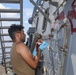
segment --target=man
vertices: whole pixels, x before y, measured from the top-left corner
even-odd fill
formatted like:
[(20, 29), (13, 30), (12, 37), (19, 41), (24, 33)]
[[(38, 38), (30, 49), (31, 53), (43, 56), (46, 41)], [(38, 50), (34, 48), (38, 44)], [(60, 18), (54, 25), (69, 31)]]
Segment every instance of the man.
[(11, 62), (14, 72), (18, 75), (35, 75), (35, 68), (37, 67), (39, 59), (40, 59), (40, 54), (41, 52), (38, 48), (37, 52), (37, 56), (35, 57), (34, 58), (27, 46), (24, 44), (26, 35), (24, 33), (24, 29), (23, 31), (24, 27), (21, 25), (12, 24), (9, 28), (8, 31), (9, 35), (11, 38), (13, 42), (13, 44), (11, 50), (11, 55), (10, 53), (11, 57)]

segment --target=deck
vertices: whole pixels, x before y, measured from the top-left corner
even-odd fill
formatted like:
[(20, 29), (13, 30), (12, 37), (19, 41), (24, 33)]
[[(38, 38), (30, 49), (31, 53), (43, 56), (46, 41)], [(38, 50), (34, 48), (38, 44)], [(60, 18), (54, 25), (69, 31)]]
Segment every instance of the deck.
[(5, 69), (1, 64), (0, 66), (0, 75), (9, 75), (13, 75), (13, 72), (11, 70), (7, 72), (9, 73), (7, 74), (5, 73)]
[(0, 75), (8, 75), (5, 73), (5, 69), (1, 64), (0, 66)]

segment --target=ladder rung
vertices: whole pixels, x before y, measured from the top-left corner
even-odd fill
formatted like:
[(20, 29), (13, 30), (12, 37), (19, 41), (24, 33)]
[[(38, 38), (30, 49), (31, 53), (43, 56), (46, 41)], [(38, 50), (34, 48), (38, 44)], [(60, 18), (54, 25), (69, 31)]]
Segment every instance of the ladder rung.
[(20, 21), (20, 18), (0, 18), (0, 21)]
[(8, 26), (0, 26), (0, 29), (8, 29), (10, 27)]
[(1, 42), (5, 43), (8, 42), (12, 42), (12, 40), (5, 40)]
[(10, 52), (6, 52), (3, 54), (10, 54)]
[(16, 9), (0, 9), (0, 12), (8, 13), (6, 12), (13, 13), (20, 13), (20, 10)]
[(9, 47), (3, 47), (6, 48), (11, 48), (11, 46), (7, 46)]
[(0, 34), (2, 36), (9, 36), (9, 34)]
[(10, 57), (5, 57), (5, 59), (10, 59)]
[(0, 0), (0, 3), (20, 3), (20, 0)]

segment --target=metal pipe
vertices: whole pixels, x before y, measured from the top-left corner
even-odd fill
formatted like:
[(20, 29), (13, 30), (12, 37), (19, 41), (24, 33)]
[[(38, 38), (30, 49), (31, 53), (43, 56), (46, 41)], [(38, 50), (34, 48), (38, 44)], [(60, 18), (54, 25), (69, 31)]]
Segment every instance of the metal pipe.
[(30, 51), (31, 50), (32, 53), (34, 49), (37, 41), (40, 37), (41, 39), (41, 35), (39, 33), (35, 33), (34, 37), (31, 47)]
[(41, 13), (47, 20), (47, 21), (51, 23), (51, 20), (49, 18), (40, 8), (33, 0), (30, 0), (30, 1)]
[(20, 0), (20, 24), (23, 25), (23, 0)]

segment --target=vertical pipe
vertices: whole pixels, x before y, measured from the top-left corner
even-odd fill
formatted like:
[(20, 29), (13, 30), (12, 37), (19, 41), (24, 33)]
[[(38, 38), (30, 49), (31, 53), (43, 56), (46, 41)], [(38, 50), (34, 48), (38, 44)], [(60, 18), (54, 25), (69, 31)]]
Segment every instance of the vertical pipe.
[(20, 24), (23, 25), (23, 0), (20, 0)]
[(68, 68), (70, 60), (71, 48), (72, 43), (72, 39), (73, 35), (71, 35), (70, 40), (69, 47), (68, 56), (66, 69), (65, 75), (68, 75), (68, 71), (69, 69)]

